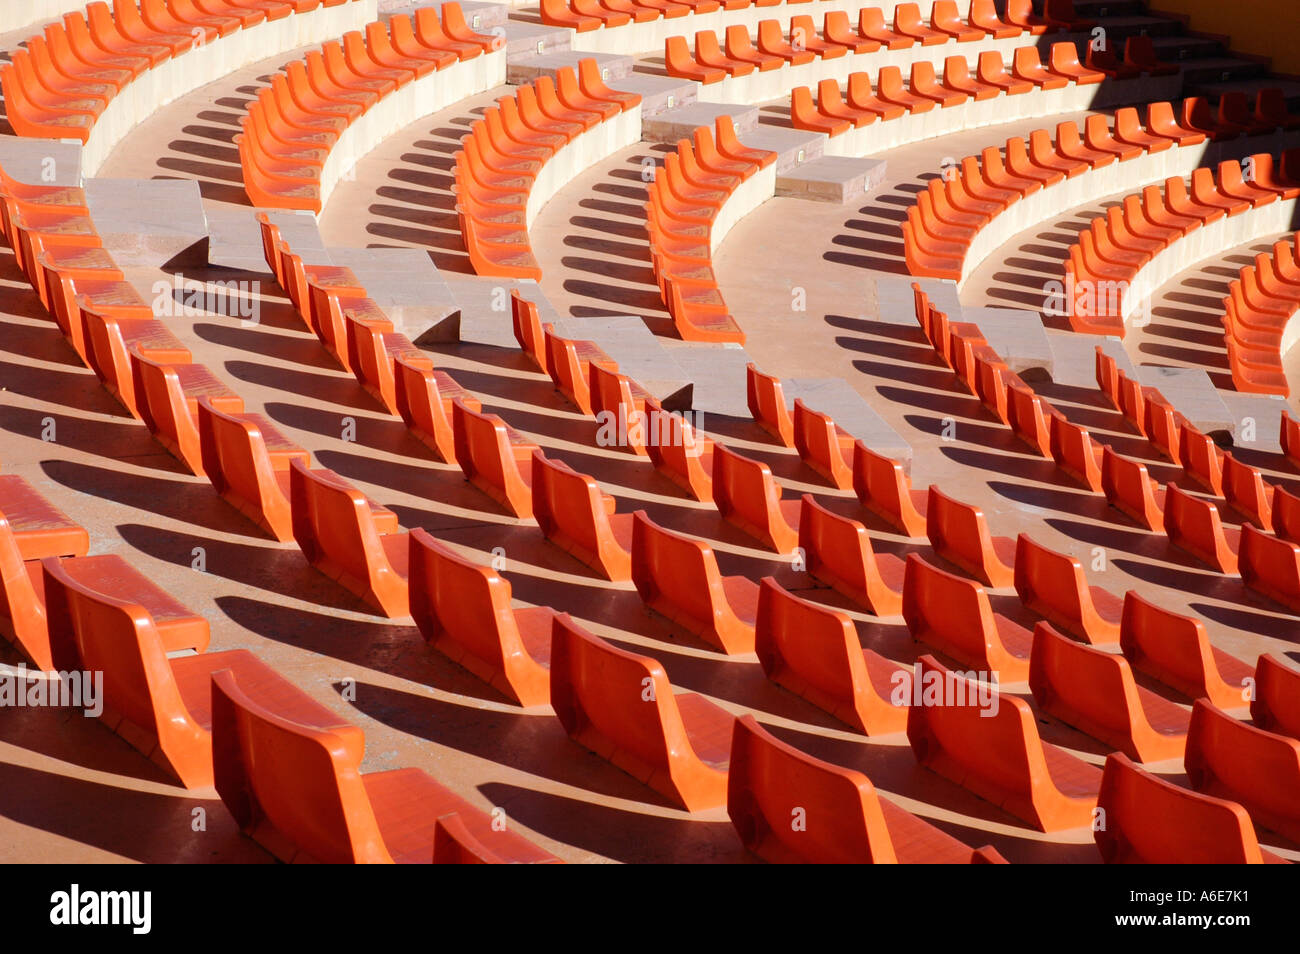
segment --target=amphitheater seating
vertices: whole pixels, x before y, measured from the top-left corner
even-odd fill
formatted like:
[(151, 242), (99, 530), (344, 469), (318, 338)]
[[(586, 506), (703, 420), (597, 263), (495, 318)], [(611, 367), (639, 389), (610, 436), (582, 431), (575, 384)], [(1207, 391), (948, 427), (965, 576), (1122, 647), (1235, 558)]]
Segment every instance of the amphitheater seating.
[(1253, 674), (1249, 666), (1212, 645), (1200, 620), (1178, 614), (1158, 606), (1133, 591), (1125, 594), (1120, 630), (1120, 648), (1132, 666), (1193, 699), (1205, 697), (1221, 708), (1234, 709), (1245, 705), (1244, 687)]
[(904, 580), (902, 615), (913, 638), (978, 671), (993, 674), (1001, 682), (1018, 682), (1028, 677), (1032, 635), (1011, 620), (994, 612), (986, 591), (973, 581), (939, 570), (914, 552), (907, 557)]
[(1035, 628), (1031, 655), (1029, 682), (1036, 704), (1045, 712), (1141, 762), (1155, 762), (1182, 756), (1187, 736), (1188, 714), (1184, 709), (1137, 685), (1127, 661), (1122, 657), (1071, 640), (1044, 621)]
[(987, 800), (1041, 832), (1055, 832), (1091, 824), (1102, 774), (1092, 766), (1040, 739), (1032, 710), (1021, 698), (998, 693), (995, 686), (985, 688), (997, 702), (997, 709), (983, 705), (975, 683), (941, 665), (930, 656), (920, 657), (919, 675), (925, 687), (934, 686), (936, 698), (909, 707), (907, 734), (918, 762)]
[[(1289, 395), (1290, 391), (1282, 366), (1282, 356), (1293, 341), (1294, 332), (1288, 332), (1291, 317), (1300, 309), (1300, 269), (1294, 251), (1300, 247), (1300, 233), (1290, 240), (1276, 243), (1272, 255), (1256, 255), (1255, 264), (1241, 267), (1238, 278), (1229, 283), (1229, 296), (1223, 299), (1224, 311), (1222, 321), (1234, 387), (1243, 392)], [(1284, 197), (1294, 197), (1300, 184), (1293, 186), (1288, 179)]]
[[(1106, 103), (1152, 101), (1177, 93), (1180, 84), (1157, 77), (1176, 77), (1179, 72), (1109, 63), (1102, 69), (1092, 46), (1088, 45), (1087, 65), (1080, 64), (1074, 42), (1053, 42), (1047, 64), (1042, 63), (1036, 46), (1024, 45), (1004, 55), (1013, 63), (1009, 73), (998, 50), (979, 51), (977, 63), (964, 53), (949, 55), (940, 62), (913, 60), (909, 67), (906, 87), (899, 65), (881, 66), (873, 81), (869, 72), (848, 73), (846, 90), (841, 90), (838, 76), (818, 80), (815, 99), (810, 85), (791, 88), (790, 120), (794, 128), (823, 133), (830, 137), (825, 149), (831, 155), (866, 155), (957, 132), (1013, 120), (1043, 117), (1099, 105), (1097, 84), (1107, 78)], [(1052, 156), (1050, 147), (1035, 154), (1035, 161)], [(1038, 151), (1050, 142), (1044, 129)], [(1129, 110), (1132, 123), (1140, 130), (1134, 110)], [(1067, 174), (1075, 175), (1083, 169), (1077, 166)], [(1275, 123), (1259, 133), (1274, 131)]]
[(723, 114), (716, 119), (716, 138), (707, 127), (697, 127), (691, 140), (680, 140), (676, 153), (667, 155), (663, 169), (648, 186), (649, 200), (645, 205), (653, 269), (661, 296), (679, 336), (686, 341), (744, 343), (744, 332), (729, 312), (720, 292), (712, 266), (713, 255), (731, 227), (750, 210), (775, 194), (775, 152), (746, 148), (737, 138), (731, 116)]
[(457, 30), (464, 20), (458, 5), (443, 6), (441, 18), (433, 8), (418, 9), (413, 26), (406, 17), (394, 18), (386, 30), (371, 24), (363, 34), (355, 30), (327, 43), (287, 67), (283, 80), (259, 91), (237, 136), (244, 187), (255, 206), (320, 212), (337, 184), (359, 158), (401, 127), (469, 95), (491, 88), (504, 80), (504, 52), (496, 37)]
[[(1243, 162), (1226, 160), (1213, 169), (1204, 167), (1192, 169), (1190, 189), (1181, 177), (1165, 178), (1163, 191), (1147, 188), (1130, 214), (1113, 214), (1094, 220), (1068, 252), (1067, 287), (1111, 289), (1112, 293), (1076, 302), (1070, 319), (1075, 330), (1123, 335), (1125, 326), (1155, 289), (1197, 261), (1259, 236), (1290, 230), (1300, 183), (1289, 173), (1300, 154), (1287, 151), (1276, 169), (1271, 153), (1248, 155), (1244, 162), (1250, 169), (1249, 182), (1243, 178)], [(1225, 312), (1225, 341), (1232, 341), (1234, 349), (1230, 365), (1250, 358), (1238, 348), (1243, 343), (1271, 340), (1271, 332), (1252, 338), (1252, 328), (1279, 326), (1293, 309), (1276, 301), (1269, 303), (1257, 290), (1257, 271), (1248, 271), (1231, 289), (1232, 313)], [(1257, 380), (1270, 383), (1273, 393), (1285, 393), (1278, 367)]]
[(907, 671), (871, 650), (861, 647), (854, 624), (845, 614), (803, 599), (780, 586), (773, 578), (765, 578), (760, 585), (755, 630), (755, 650), (767, 677), (867, 735), (880, 735), (903, 731), (906, 726), (906, 708), (891, 697)]
[(743, 576), (721, 576), (712, 549), (702, 541), (669, 531), (657, 525), (641, 510), (634, 514), (632, 553), (632, 579), (643, 601), (650, 608), (729, 655), (752, 652), (754, 648), (754, 625), (759, 587)]
[(410, 611), (422, 635), (431, 646), (524, 707), (542, 705), (549, 701), (549, 670), (552, 611), (549, 607), (512, 608), (510, 582), (494, 571), (466, 559), (422, 529), (416, 528), (409, 533), (409, 577)]
[(921, 819), (879, 796), (867, 776), (806, 755), (764, 730), (751, 714), (736, 721), (731, 748), (727, 803), (728, 813), (745, 848), (771, 863), (861, 864), (866, 863), (999, 863), (1004, 861), (991, 846), (973, 850)]
[(1071, 636), (1093, 645), (1119, 643), (1122, 602), (1107, 590), (1089, 585), (1080, 562), (1072, 557), (1051, 550), (1035, 542), (1027, 534), (1021, 533), (1016, 543), (1014, 586), (1023, 604)]
[(409, 615), (407, 572), (409, 546), (406, 533), (398, 528), (396, 514), (374, 503), (329, 469), (314, 470), (296, 458), (290, 465), (290, 493), (293, 535), (305, 558), (315, 568), (391, 618)]
[[(461, 853), (470, 844), (479, 861), (535, 863), (556, 861), (552, 856), (502, 826), (417, 768), (360, 773), (365, 743), (364, 734), (281, 679), (258, 681), (240, 668), (222, 669), (210, 674), (212, 754), (217, 791), (242, 830), (282, 861), (297, 863), (453, 863), (464, 860)], [(438, 831), (450, 821), (459, 835), (459, 851), (439, 844)]]
[(1141, 769), (1120, 752), (1108, 755), (1097, 804), (1105, 813), (1105, 824), (1094, 829), (1094, 837), (1103, 858), (1107, 863), (1202, 864), (1278, 863), (1284, 860), (1260, 848), (1248, 814), (1239, 804), (1183, 789)]
[(702, 811), (722, 805), (726, 802), (727, 770), (734, 717), (699, 694), (675, 694), (662, 667), (653, 659), (622, 650), (580, 628), (566, 613), (555, 616), (552, 632), (550, 702), (568, 735), (688, 811)]
[(632, 515), (613, 513), (615, 501), (603, 493), (594, 479), (576, 472), (562, 462), (548, 459), (539, 449), (534, 452), (532, 460), (532, 478), (534, 517), (546, 537), (606, 579), (620, 581), (631, 579)]
[(195, 89), (258, 60), (343, 33), (376, 19), (376, 0), (353, 0), (324, 4), (288, 2), (271, 6), (279, 15), (269, 18), (246, 6), (217, 5), (216, 15), (181, 0), (145, 0), (142, 7), (120, 0), (113, 0), (111, 12), (106, 2), (94, 2), (26, 40), (26, 49), (14, 50), (12, 61), (0, 69), (7, 117), (18, 136), (51, 139), (76, 139), (82, 143), (82, 173), (92, 176), (125, 134), (160, 108)]
[(904, 562), (892, 554), (875, 553), (867, 530), (860, 522), (827, 509), (808, 493), (802, 496), (799, 520), (798, 546), (803, 552), (808, 575), (852, 600), (859, 606), (878, 616), (893, 616), (901, 613)]
[[(984, 52), (1009, 60), (1018, 46), (1036, 53), (1034, 46), (1023, 47), (1011, 25), (1003, 20), (989, 26), (961, 21), (954, 3), (933, 6), (928, 26), (923, 20), (917, 3), (899, 3), (892, 8), (893, 28), (885, 25), (885, 11), (877, 7), (851, 7), (826, 11), (819, 34), (812, 16), (797, 16), (788, 20), (762, 19), (753, 24), (730, 24), (721, 29), (694, 29), (675, 25), (661, 42), (667, 74), (701, 83), (700, 98), (708, 102), (751, 104), (780, 98), (796, 87), (825, 80), (843, 80), (862, 60), (891, 69), (907, 69), (922, 65), (932, 70), (953, 53), (973, 60)], [(995, 11), (985, 9), (983, 15), (996, 21)], [(750, 38), (751, 27), (756, 27), (757, 47)], [(849, 18), (857, 15), (856, 29)], [(687, 37), (693, 32), (693, 48)]]
[(616, 93), (589, 81), (591, 71), (562, 67), (553, 81), (549, 75), (517, 88), (513, 97), (502, 99), (474, 123), (456, 156), (457, 212), (465, 246), (475, 271), (481, 275), (539, 279), (542, 274), (529, 244), (528, 226), (556, 191), (584, 169), (641, 138), (640, 96)]
[[(1193, 175), (1198, 198), (1214, 191), (1209, 169), (1196, 170), (1205, 148), (1205, 134), (1178, 124), (1168, 101), (1149, 104), (1145, 129), (1131, 110), (1118, 110), (1113, 130), (1102, 115), (1093, 115), (1081, 127), (1072, 121), (1057, 124), (1054, 152), (1044, 137), (1027, 142), (1019, 137), (1006, 142), (1006, 157), (995, 147), (986, 148), (979, 158), (967, 157), (954, 179), (920, 193), (903, 226), (906, 263), (912, 275), (952, 279), (961, 285), (987, 255), (1017, 233), (1063, 207), (1071, 207), (1165, 179), (1167, 187), (1177, 189), (1174, 176)], [(1081, 233), (1078, 245), (1070, 248), (1062, 310), (1076, 332), (1123, 334), (1121, 311), (1145, 296), (1116, 283), (1131, 280), (1146, 254), (1166, 262), (1153, 244), (1144, 252), (1131, 251), (1145, 241), (1155, 242), (1165, 221), (1163, 204), (1147, 227), (1136, 222), (1145, 209), (1133, 208), (1100, 219)], [(1252, 158), (1262, 180), (1251, 194), (1283, 193), (1290, 184), (1268, 178), (1272, 167), (1267, 154)], [(1098, 231), (1117, 222), (1138, 230), (1117, 245), (1108, 238), (1098, 247)], [(1260, 222), (1277, 222), (1284, 218), (1280, 206), (1260, 213)], [(1148, 275), (1158, 288), (1155, 272), (1142, 272), (1143, 289)], [(1132, 254), (1119, 254), (1121, 245)]]
[(1241, 722), (1204, 700), (1197, 700), (1193, 706), (1187, 740), (1185, 763), (1189, 782), (1196, 791), (1237, 802), (1244, 807), (1259, 826), (1278, 832), (1294, 842), (1300, 841), (1300, 789), (1300, 741)]

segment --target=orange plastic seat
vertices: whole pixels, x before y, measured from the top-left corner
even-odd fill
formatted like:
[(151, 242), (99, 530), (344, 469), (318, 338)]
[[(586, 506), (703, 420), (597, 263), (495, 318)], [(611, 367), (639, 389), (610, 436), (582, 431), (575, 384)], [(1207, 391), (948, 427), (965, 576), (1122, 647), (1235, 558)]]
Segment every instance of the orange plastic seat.
[(1272, 518), (1274, 486), (1265, 481), (1260, 471), (1241, 462), (1229, 453), (1224, 453), (1222, 460), (1223, 478), (1222, 482), (1223, 496), (1228, 505), (1258, 529), (1268, 532), (1274, 531)]
[[(982, 705), (975, 684), (924, 655), (918, 664), (925, 704), (909, 706), (908, 737), (918, 762), (1044, 832), (1056, 832), (1091, 824), (1102, 774), (1096, 768), (1040, 738), (1032, 710), (1022, 699), (993, 691), (998, 708)], [(924, 695), (927, 686), (933, 686), (938, 699)]]
[(547, 362), (545, 340), (539, 312), (536, 304), (524, 298), (516, 288), (511, 290), (512, 324), (515, 338), (521, 349), (539, 370), (547, 373)]
[(1174, 483), (1169, 483), (1165, 495), (1164, 528), (1171, 544), (1191, 554), (1202, 562), (1221, 573), (1234, 574), (1238, 571), (1238, 534), (1234, 529), (1223, 527), (1218, 507), (1211, 501), (1204, 500), (1184, 491)]
[(1122, 601), (1103, 588), (1089, 585), (1081, 563), (1075, 558), (1051, 550), (1035, 542), (1023, 532), (1017, 539), (1014, 583), (1017, 593), (1025, 606), (1071, 635), (1093, 645), (1119, 643)]
[(879, 796), (866, 775), (811, 757), (765, 731), (751, 714), (737, 719), (731, 745), (727, 801), (728, 814), (745, 848), (771, 863), (856, 864), (884, 864), (1001, 863), (1005, 861), (991, 846), (973, 850), (927, 822)]
[(768, 678), (844, 722), (871, 736), (903, 731), (906, 726), (906, 705), (898, 705), (892, 697), (899, 683), (907, 677), (906, 670), (869, 649), (862, 648), (852, 620), (843, 613), (799, 598), (768, 577), (760, 585), (755, 631), (755, 651)]
[(294, 540), (289, 499), (289, 471), (291, 462), (297, 460), (309, 467), (310, 458), (307, 452), (288, 439), (263, 416), (255, 414), (227, 414), (205, 396), (198, 399), (198, 416), (201, 456), (204, 472), (220, 496), (278, 541)]
[(926, 532), (936, 554), (957, 566), (984, 584), (993, 587), (1013, 586), (1016, 542), (1010, 538), (994, 537), (990, 534), (985, 516), (980, 508), (961, 503), (942, 493), (936, 485), (930, 485), (926, 508)]
[(600, 447), (618, 447), (640, 456), (648, 456), (646, 448), (647, 428), (663, 425), (660, 419), (652, 420), (646, 410), (648, 393), (627, 376), (593, 362), (589, 366), (589, 386), (592, 409), (600, 425), (596, 439)]
[(766, 464), (745, 457), (717, 443), (714, 448), (712, 481), (714, 502), (721, 516), (769, 549), (779, 553), (791, 553), (798, 544), (799, 500), (781, 500), (781, 489)]
[[(208, 677), (217, 668), (229, 668), (246, 674), (250, 683), (279, 682), (281, 677), (246, 650), (167, 658), (181, 631), (192, 635), (181, 642), (202, 651), (208, 643), (208, 624), (119, 560), (115, 566), (91, 557), (89, 580), (80, 573), (79, 560), (46, 559), (42, 564), (54, 668), (63, 671), (103, 672), (103, 723), (190, 789), (210, 786), (213, 780)], [(163, 629), (173, 630), (164, 640)]]
[(1120, 634), (1121, 651), (1134, 667), (1192, 698), (1207, 697), (1218, 707), (1237, 708), (1246, 702), (1244, 687), (1253, 673), (1249, 666), (1211, 645), (1203, 625), (1199, 620), (1167, 611), (1131, 591), (1125, 595)]
[(24, 478), (14, 474), (0, 475), (0, 514), (5, 518), (22, 561), (35, 560), (50, 556), (85, 556), (89, 547), (89, 538), (86, 530), (53, 505)]
[(1272, 654), (1263, 654), (1258, 659), (1255, 674), (1254, 692), (1250, 704), (1251, 713), (1256, 725), (1265, 730), (1282, 733), (1300, 740), (1300, 670), (1288, 665)]
[(513, 608), (511, 583), (494, 571), (463, 558), (421, 528), (409, 532), (410, 611), (422, 635), (431, 646), (525, 708), (549, 702), (551, 624), (555, 612), (548, 607)]
[(646, 452), (658, 472), (701, 502), (712, 502), (712, 473), (713, 441), (695, 431), (694, 427), (681, 415), (667, 412), (653, 399), (647, 397), (644, 401), (648, 425)]
[(590, 366), (594, 364), (617, 373), (618, 365), (591, 341), (565, 339), (556, 335), (552, 326), (548, 324), (543, 327), (547, 370), (558, 390), (584, 414), (589, 416), (593, 414), (590, 390)]
[(372, 503), (363, 494), (330, 470), (313, 468), (296, 458), (290, 466), (290, 494), (294, 537), (308, 563), (391, 618), (409, 615), (407, 568), (409, 547), (405, 532), (398, 530), (396, 516)]
[(913, 489), (901, 463), (873, 451), (860, 440), (854, 444), (853, 465), (853, 487), (861, 505), (911, 538), (925, 536), (927, 529), (926, 509), (928, 505), (928, 493)]
[(1104, 454), (1101, 445), (1094, 441), (1087, 430), (1066, 420), (1063, 415), (1052, 415), (1049, 420), (1049, 432), (1051, 455), (1058, 468), (1077, 480), (1086, 488), (1095, 493), (1103, 492), (1102, 458)]
[(1103, 491), (1109, 504), (1132, 519), (1146, 530), (1158, 532), (1164, 530), (1164, 490), (1148, 475), (1146, 466), (1140, 462), (1122, 456), (1111, 450), (1109, 446), (1103, 446), (1101, 470)]
[(1191, 792), (1143, 770), (1119, 752), (1107, 756), (1097, 807), (1104, 812), (1105, 824), (1094, 828), (1094, 838), (1104, 860), (1109, 863), (1168, 864), (1213, 864), (1278, 863), (1284, 860), (1260, 848), (1247, 811), (1235, 802)]
[(456, 460), (468, 480), (517, 518), (526, 519), (532, 517), (531, 460), (537, 445), (508, 427), (498, 416), (474, 411), (458, 399), (453, 401), (453, 427)]
[[(505, 828), (417, 768), (360, 773), (365, 741), (362, 731), (332, 713), (283, 680), (251, 679), (243, 669), (220, 669), (210, 676), (212, 757), (216, 789), (242, 830), (282, 861), (337, 863), (452, 863), (464, 860), (461, 846), (470, 845), (478, 860), (536, 863), (556, 861), (552, 856)], [(450, 826), (455, 845), (439, 844), (439, 834)]]
[(632, 515), (613, 513), (615, 501), (603, 494), (594, 479), (576, 472), (562, 462), (548, 459), (538, 450), (534, 452), (532, 462), (532, 482), (534, 515), (544, 535), (584, 564), (596, 570), (606, 579), (620, 581), (631, 579)]
[(394, 398), (399, 413), (411, 433), (434, 452), (443, 462), (456, 463), (453, 419), (453, 403), (458, 400), (473, 412), (482, 412), (481, 402), (456, 382), (449, 374), (433, 367), (427, 359), (414, 358), (403, 355), (394, 358)]
[(907, 558), (904, 578), (902, 615), (913, 638), (978, 671), (993, 674), (1000, 682), (1018, 682), (1028, 677), (1032, 636), (1028, 631), (1003, 615), (994, 612), (986, 591), (974, 581), (940, 570), (913, 552)]
[(832, 512), (817, 502), (811, 494), (805, 494), (801, 499), (798, 545), (803, 550), (808, 574), (878, 616), (892, 616), (901, 613), (904, 562), (892, 554), (875, 554), (867, 529), (859, 522)]
[(854, 438), (838, 427), (830, 416), (810, 409), (799, 399), (795, 399), (793, 416), (794, 446), (806, 465), (828, 480), (835, 487), (842, 490), (852, 489), (853, 483), (852, 461)]
[(1187, 737), (1188, 711), (1137, 685), (1125, 658), (1073, 641), (1044, 621), (1035, 628), (1028, 683), (1039, 708), (1140, 762), (1152, 762), (1181, 757)]
[(134, 345), (130, 351), (134, 389), (138, 414), (158, 442), (197, 475), (204, 476), (198, 424), (198, 398), (204, 397), (227, 414), (243, 414), (244, 406), (242, 398), (232, 391), (204, 365), (192, 364), (170, 365), (153, 360)]
[(747, 404), (755, 422), (765, 431), (778, 440), (783, 446), (794, 447), (794, 426), (790, 411), (786, 406), (780, 379), (760, 372), (751, 362), (746, 368), (746, 394)]
[(743, 576), (722, 576), (711, 548), (700, 540), (666, 530), (652, 522), (643, 510), (634, 514), (632, 557), (632, 578), (639, 594), (647, 606), (729, 655), (752, 652), (754, 648), (754, 622), (757, 608), (758, 586)]
[(726, 803), (727, 771), (734, 716), (694, 692), (676, 695), (663, 669), (656, 660), (619, 649), (579, 627), (566, 613), (553, 620), (551, 667), (551, 705), (569, 736), (688, 811), (703, 811)]
[(1196, 791), (1236, 802), (1246, 809), (1256, 824), (1281, 834), (1293, 842), (1300, 843), (1300, 741), (1241, 722), (1203, 699), (1194, 702), (1186, 744), (1185, 765), (1190, 784)]
[(165, 364), (190, 364), (192, 359), (191, 352), (160, 322), (151, 318), (116, 318), (88, 310), (83, 306), (81, 310), (87, 345), (86, 362), (100, 379), (106, 389), (135, 417), (139, 417), (129, 351), (134, 348), (144, 355)]
[(1241, 527), (1238, 567), (1243, 582), (1250, 588), (1296, 612), (1300, 612), (1300, 545), (1260, 531), (1248, 524)]

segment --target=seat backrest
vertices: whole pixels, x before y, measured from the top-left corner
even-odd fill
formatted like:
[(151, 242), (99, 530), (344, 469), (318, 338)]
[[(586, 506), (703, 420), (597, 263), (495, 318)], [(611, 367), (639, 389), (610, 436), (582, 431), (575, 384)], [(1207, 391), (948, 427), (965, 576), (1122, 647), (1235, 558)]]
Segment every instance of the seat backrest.
[(633, 577), (638, 592), (647, 603), (652, 603), (662, 596), (693, 619), (711, 621), (714, 617), (716, 601), (722, 598), (722, 580), (712, 548), (700, 540), (666, 530), (651, 521), (643, 510), (634, 514), (632, 559)]
[(45, 558), (43, 565), (46, 602), (56, 669), (103, 672), (103, 696), (105, 704), (127, 718), (134, 725), (158, 738), (165, 731), (200, 745), (206, 744), (206, 732), (196, 723), (185, 706), (151, 615), (144, 607), (89, 588), (66, 572), (58, 558)]
[(515, 619), (510, 582), (493, 570), (462, 557), (420, 527), (410, 531), (410, 610), (421, 633), (430, 643), (447, 637), (498, 670), (504, 669), (506, 658), (527, 653)]
[(1109, 862), (1226, 864), (1233, 863), (1261, 863), (1263, 858), (1248, 813), (1236, 803), (1199, 794), (1180, 787), (1141, 769), (1118, 751), (1107, 756), (1097, 807), (1104, 812), (1104, 824), (1093, 833), (1104, 860)]
[(1288, 665), (1272, 654), (1264, 654), (1259, 657), (1256, 667), (1255, 690), (1250, 708), (1252, 716), (1257, 725), (1269, 731), (1284, 733), (1300, 740), (1300, 670)]
[(359, 768), (365, 743), (361, 730), (335, 718), (334, 725), (307, 725), (283, 718), (258, 703), (240, 688), (231, 670), (221, 670), (212, 675), (212, 727), (215, 784), (220, 795), (242, 826), (250, 826), (263, 817), (311, 858), (327, 863), (388, 863), (392, 861), (370, 803)]
[(756, 651), (764, 671), (769, 677), (778, 679), (785, 671), (794, 674), (819, 692), (837, 700), (852, 700), (857, 685), (866, 685), (868, 677), (857, 632), (851, 619), (843, 613), (802, 599), (789, 592), (770, 576), (761, 582), (755, 627)]
[[(728, 783), (728, 814), (746, 848), (773, 863), (894, 863), (897, 859), (874, 786), (864, 774), (811, 757), (767, 733), (751, 714), (738, 719), (733, 733)], [(799, 827), (793, 823), (796, 817), (805, 823)]]
[(657, 770), (666, 769), (675, 752), (692, 751), (666, 672), (656, 660), (617, 648), (579, 626), (566, 614), (558, 614), (553, 620), (551, 667), (551, 704), (567, 733), (582, 741), (594, 734), (643, 765)]

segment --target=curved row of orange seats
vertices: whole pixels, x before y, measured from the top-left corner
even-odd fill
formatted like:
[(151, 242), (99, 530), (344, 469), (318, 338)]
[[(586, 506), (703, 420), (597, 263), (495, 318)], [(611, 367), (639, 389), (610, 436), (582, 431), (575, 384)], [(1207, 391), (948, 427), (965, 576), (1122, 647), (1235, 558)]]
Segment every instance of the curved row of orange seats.
[(554, 81), (548, 75), (517, 88), (514, 95), (500, 98), (496, 107), (488, 107), (474, 124), (455, 155), (456, 210), (469, 260), (478, 274), (538, 279), (542, 276), (529, 242), (527, 215), (529, 196), (543, 167), (576, 138), (600, 124), (639, 105), (640, 95), (612, 90), (603, 82), (595, 59), (583, 59), (578, 66), (558, 69)]
[[(1202, 166), (1192, 172), (1190, 188), (1184, 180), (1176, 177), (1166, 180), (1163, 191), (1157, 186), (1147, 187), (1139, 196), (1129, 196), (1123, 205), (1110, 207), (1105, 216), (1094, 218), (1087, 229), (1080, 230), (1078, 242), (1070, 246), (1066, 268), (1066, 287), (1116, 290), (1115, 294), (1078, 295), (1070, 310), (1070, 322), (1076, 331), (1124, 335), (1125, 327), (1122, 312), (1126, 292), (1141, 268), (1157, 254), (1207, 224), (1280, 200), (1293, 200), (1300, 197), (1300, 148), (1285, 151), (1276, 167), (1273, 155), (1261, 153), (1244, 160), (1251, 170), (1248, 181), (1243, 172), (1243, 163), (1231, 160), (1220, 163), (1217, 170)], [(1250, 313), (1235, 313), (1239, 323), (1228, 331), (1246, 332), (1260, 329)], [(1246, 301), (1263, 304), (1255, 295), (1254, 272)], [(1224, 339), (1234, 345), (1231, 334)]]
[[(906, 260), (911, 274), (960, 280), (966, 253), (975, 235), (997, 216), (1022, 199), (1053, 183), (1093, 170), (1177, 146), (1194, 146), (1209, 139), (1221, 143), (1247, 133), (1248, 129), (1211, 114), (1205, 100), (1193, 96), (1182, 103), (1180, 123), (1170, 102), (1148, 104), (1145, 127), (1134, 107), (1117, 110), (1113, 130), (1101, 114), (1088, 117), (1082, 130), (1074, 121), (1058, 124), (1054, 143), (1048, 130), (1035, 130), (1027, 141), (1018, 137), (1007, 141), (1005, 151), (990, 146), (978, 157), (963, 158), (960, 172), (949, 180), (933, 180), (907, 212), (907, 221), (902, 224)], [(1071, 320), (1076, 331), (1091, 330), (1090, 316), (1072, 309)], [(1270, 114), (1260, 116), (1260, 128), (1276, 129), (1282, 120)], [(1113, 320), (1097, 324), (1099, 333), (1121, 333)]]
[(283, 74), (275, 73), (269, 87), (261, 89), (242, 121), (243, 134), (236, 136), (245, 190), (255, 206), (321, 211), (321, 171), (344, 130), (386, 96), (415, 80), (496, 48), (498, 38), (470, 31), (457, 3), (445, 3), (440, 14), (431, 7), (416, 9), (414, 19), (404, 15), (368, 25), (364, 34), (355, 30), (288, 64)]
[(714, 218), (743, 181), (775, 163), (777, 153), (746, 147), (739, 141), (730, 115), (716, 117), (716, 138), (706, 126), (697, 127), (691, 140), (680, 140), (676, 152), (666, 155), (663, 169), (648, 186), (649, 198), (646, 208), (651, 258), (659, 292), (682, 340), (744, 343), (744, 333), (727, 309), (712, 268), (711, 234)]
[(1241, 392), (1268, 393), (1289, 396), (1290, 390), (1282, 365), (1283, 338), (1288, 324), (1300, 306), (1300, 232), (1290, 240), (1275, 243), (1272, 254), (1262, 253), (1256, 256), (1254, 265), (1241, 266), (1237, 278), (1229, 282), (1229, 295), (1223, 299), (1224, 313), (1221, 320), (1225, 330), (1225, 342), (1234, 386)]
[(834, 136), (875, 122), (960, 105), (969, 101), (980, 102), (1006, 95), (1017, 95), (1078, 84), (1096, 84), (1108, 78), (1132, 78), (1145, 72), (1160, 76), (1165, 67), (1139, 52), (1150, 45), (1149, 36), (1128, 37), (1122, 64), (1099, 62), (1093, 47), (1089, 46), (1086, 64), (1080, 65), (1074, 43), (1054, 43), (1046, 66), (1041, 62), (1038, 49), (1031, 46), (1016, 48), (1009, 72), (998, 51), (981, 52), (973, 76), (967, 59), (959, 54), (946, 58), (940, 75), (928, 60), (913, 63), (906, 86), (899, 66), (886, 66), (879, 70), (874, 87), (869, 72), (850, 73), (845, 92), (833, 78), (819, 82), (815, 102), (810, 88), (799, 86), (792, 91), (790, 116), (794, 127)]

